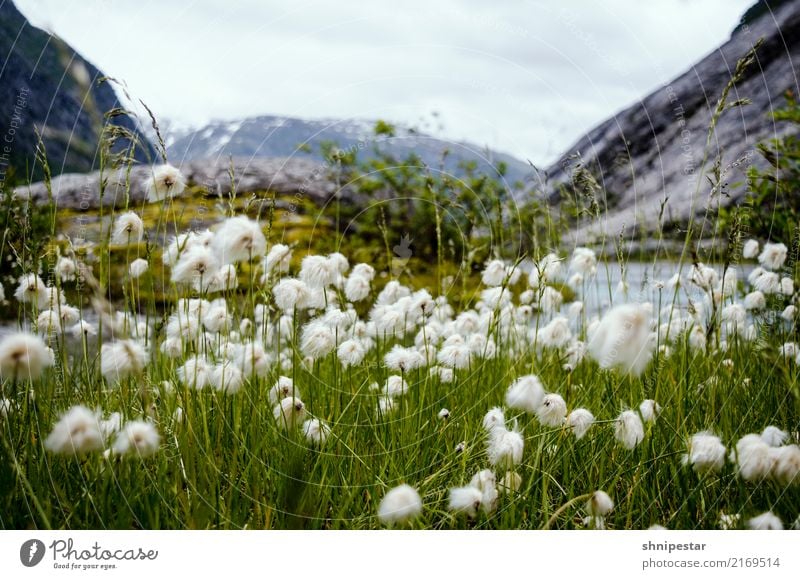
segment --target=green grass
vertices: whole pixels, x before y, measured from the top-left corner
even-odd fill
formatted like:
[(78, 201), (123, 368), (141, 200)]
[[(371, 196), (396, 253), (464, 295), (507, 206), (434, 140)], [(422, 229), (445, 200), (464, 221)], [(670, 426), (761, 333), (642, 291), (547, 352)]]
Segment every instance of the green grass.
[[(425, 507), (414, 528), (540, 528), (565, 502), (599, 488), (609, 493), (617, 504), (606, 522), (609, 528), (636, 529), (659, 523), (670, 528), (715, 528), (721, 512), (743, 514), (743, 519), (771, 509), (788, 525), (800, 512), (798, 485), (783, 487), (774, 482), (744, 483), (729, 462), (719, 475), (700, 476), (680, 463), (690, 435), (711, 428), (729, 448), (743, 435), (773, 424), (794, 433), (799, 429), (797, 369), (778, 361), (779, 336), (751, 342), (734, 341), (728, 354), (695, 354), (680, 340), (669, 358), (656, 358), (640, 378), (628, 378), (585, 359), (573, 373), (566, 373), (556, 352), (515, 356), (499, 341), (499, 356), (458, 371), (451, 385), (430, 377), (424, 369), (407, 374), (411, 387), (394, 414), (380, 418), (376, 413), (378, 394), (368, 389), (372, 381), (383, 382), (389, 373), (381, 360), (394, 341), (379, 343), (360, 367), (343, 370), (334, 353), (305, 368), (296, 350), (293, 370), (272, 369), (267, 377), (250, 376), (241, 392), (231, 395), (179, 386), (174, 369), (181, 364), (161, 356), (155, 347), (144, 374), (114, 387), (99, 378), (97, 348), (89, 347), (86, 356), (67, 339), (56, 342), (57, 365), (33, 383), (3, 383), (3, 394), (20, 406), (1, 421), (2, 443), (0, 458), (0, 525), (4, 528), (253, 528), (356, 529), (380, 527), (375, 515), (380, 498), (392, 487), (406, 481), (420, 491)], [(519, 492), (502, 495), (496, 512), (473, 521), (447, 513), (447, 489), (467, 484), (474, 473), (488, 466), (481, 420), (489, 408), (502, 404), (505, 390), (518, 375), (537, 373), (549, 391), (561, 393), (570, 409), (586, 406), (600, 421), (579, 441), (566, 430), (543, 428), (534, 417), (507, 411), (507, 419), (517, 418), (525, 439), (524, 458), (516, 470), (524, 480)], [(126, 420), (150, 415), (162, 436), (162, 448), (153, 458), (62, 457), (46, 452), (42, 443), (59, 415), (74, 404), (121, 412)], [(299, 432), (286, 432), (276, 424), (266, 394), (280, 373), (293, 377), (311, 414), (331, 425), (332, 435), (321, 449), (309, 445)], [(625, 408), (635, 408), (648, 397), (664, 406), (656, 422), (646, 427), (645, 441), (633, 451), (623, 449), (613, 438), (613, 419)], [(581, 502), (558, 517), (554, 528), (580, 528), (584, 512)], [(442, 406), (452, 411), (448, 421), (436, 418)], [(186, 420), (179, 424), (172, 415), (180, 405)], [(726, 356), (735, 362), (731, 370), (720, 366)], [(163, 380), (177, 385), (174, 392), (162, 387)], [(459, 442), (467, 443), (463, 452), (455, 452)], [(263, 300), (263, 290), (250, 297)]]

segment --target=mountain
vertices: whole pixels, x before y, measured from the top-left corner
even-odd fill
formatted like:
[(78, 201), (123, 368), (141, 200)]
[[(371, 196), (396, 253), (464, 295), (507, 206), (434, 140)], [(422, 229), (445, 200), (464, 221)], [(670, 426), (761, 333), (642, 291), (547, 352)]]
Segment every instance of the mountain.
[(246, 158), (295, 158), (324, 162), (319, 146), (326, 142), (335, 142), (339, 149), (356, 151), (361, 161), (373, 155), (376, 149), (402, 162), (411, 154), (415, 154), (428, 166), (435, 170), (442, 167), (443, 153), (447, 151), (443, 166), (444, 170), (456, 174), (461, 172), (459, 165), (465, 162), (474, 162), (477, 170), (496, 175), (497, 166), (504, 164), (506, 168), (505, 178), (510, 186), (527, 181), (532, 173), (531, 165), (510, 155), (496, 152), (468, 143), (444, 141), (404, 127), (393, 127), (392, 134), (375, 134), (376, 122), (353, 120), (311, 120), (274, 116), (261, 116), (242, 120), (214, 122), (200, 129), (179, 131), (167, 136), (167, 148), (170, 161), (177, 162), (207, 158), (221, 159), (230, 156)]
[[(1, 182), (42, 178), (42, 171), (35, 158), (39, 132), (43, 139), (51, 172), (55, 174), (71, 171), (86, 172), (96, 167), (100, 130), (106, 121), (103, 114), (121, 106), (111, 84), (100, 81), (105, 75), (63, 41), (31, 25), (10, 0), (0, 0), (0, 53), (4, 59), (0, 69), (0, 170)], [(124, 128), (138, 135), (142, 145), (136, 149), (136, 158), (143, 161), (152, 157), (153, 150), (147, 139), (139, 133), (134, 123), (126, 116), (113, 116), (110, 121), (113, 125)], [(115, 151), (127, 146), (130, 142), (123, 138), (116, 143)]]
[[(706, 177), (718, 152), (722, 152), (723, 181), (729, 185), (712, 202), (730, 203), (742, 199), (747, 189), (733, 184), (745, 182), (747, 168), (752, 164), (765, 165), (755, 149), (759, 142), (780, 136), (793, 128), (770, 118), (770, 113), (783, 105), (785, 92), (800, 94), (794, 63), (800, 62), (800, 1), (766, 2), (762, 0), (748, 10), (728, 41), (678, 77), (586, 133), (555, 163), (546, 170), (548, 180), (547, 193), (554, 199), (559, 185), (574, 185), (575, 167), (580, 163), (593, 174), (599, 183), (603, 198), (598, 200), (604, 211), (600, 221), (588, 220), (573, 232), (577, 241), (587, 241), (604, 235), (617, 236), (624, 230), (626, 236), (638, 230), (651, 231), (657, 227), (662, 202), (666, 199), (663, 221), (668, 224), (685, 222), (691, 215), (705, 212), (708, 202), (709, 185)], [(743, 58), (760, 37), (764, 40), (755, 61), (731, 92), (729, 100), (750, 99), (750, 104), (725, 111), (719, 120), (707, 156), (708, 162), (703, 166), (705, 144), (712, 113), (725, 86), (730, 81), (738, 59)]]

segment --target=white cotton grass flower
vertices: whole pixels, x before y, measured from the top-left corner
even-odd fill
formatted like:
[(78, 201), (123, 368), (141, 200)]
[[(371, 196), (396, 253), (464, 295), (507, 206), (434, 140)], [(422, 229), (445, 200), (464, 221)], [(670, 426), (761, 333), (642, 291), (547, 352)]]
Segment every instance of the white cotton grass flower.
[(775, 272), (763, 271), (752, 283), (753, 289), (761, 292), (766, 295), (771, 295), (781, 293), (782, 287), (781, 280), (779, 274)]
[(505, 427), (505, 417), (502, 409), (498, 407), (491, 408), (484, 417), (482, 423), (485, 430), (489, 432), (498, 427)]
[(429, 371), (430, 375), (438, 377), (439, 381), (443, 383), (449, 383), (453, 382), (454, 378), (454, 372), (452, 368), (446, 368), (438, 366), (432, 366)]
[(550, 427), (558, 427), (563, 425), (567, 414), (567, 408), (564, 400), (559, 394), (551, 393), (544, 396), (541, 403), (535, 411), (537, 418), (542, 425)]
[(784, 528), (783, 524), (780, 518), (770, 511), (769, 511), (752, 518), (747, 521), (747, 528), (753, 530), (783, 530)]
[(662, 409), (660, 405), (655, 400), (649, 399), (645, 399), (639, 406), (639, 412), (644, 422), (649, 423), (654, 422)]
[(765, 428), (760, 435), (761, 439), (768, 445), (772, 447), (779, 447), (786, 443), (789, 437), (788, 433), (773, 425), (770, 425)]
[(524, 440), (521, 434), (515, 430), (507, 430), (503, 425), (492, 428), (489, 432), (487, 444), (487, 453), (490, 464), (494, 466), (509, 468), (521, 463), (524, 446)]
[(420, 495), (414, 488), (407, 484), (402, 484), (388, 491), (382, 500), (379, 506), (377, 515), (380, 522), (388, 526), (404, 524), (418, 517), (422, 512), (423, 505)]
[(450, 410), (446, 408), (443, 408), (438, 412), (437, 417), (440, 420), (445, 421), (449, 419), (451, 415)]
[(46, 368), (53, 366), (55, 362), (52, 352), (40, 337), (25, 333), (15, 333), (4, 336), (0, 341), (0, 376), (4, 379), (26, 379), (33, 380), (39, 378)]
[(183, 365), (177, 369), (177, 375), (180, 382), (188, 387), (199, 390), (209, 386), (209, 374), (211, 370), (211, 366), (205, 358), (198, 356), (193, 356), (186, 359)]
[(149, 265), (146, 259), (141, 258), (137, 258), (130, 263), (129, 268), (129, 273), (130, 277), (134, 279), (138, 279), (148, 271)]
[(608, 494), (603, 491), (599, 490), (594, 492), (586, 503), (585, 507), (589, 515), (583, 519), (583, 524), (588, 527), (597, 530), (601, 530), (605, 529), (605, 518), (613, 510), (614, 506), (613, 501)]
[(272, 357), (268, 354), (260, 344), (253, 342), (247, 342), (236, 348), (234, 360), (242, 370), (244, 376), (266, 376), (270, 369), (270, 365), (273, 361)]
[(324, 356), (333, 351), (336, 347), (336, 336), (330, 327), (319, 321), (313, 321), (304, 326), (301, 337), (300, 350), (306, 356), (316, 359)]
[(584, 275), (592, 273), (595, 269), (597, 265), (597, 258), (595, 252), (589, 248), (583, 247), (576, 247), (573, 252), (570, 264), (570, 268), (574, 271)]
[(650, 338), (650, 330), (651, 316), (649, 308), (644, 305), (629, 304), (615, 307), (606, 314), (590, 335), (587, 345), (587, 351), (602, 368), (618, 368), (634, 376), (640, 375), (649, 363), (652, 356), (652, 342)]
[(292, 278), (283, 278), (273, 287), (273, 296), (277, 307), (284, 312), (291, 312), (297, 308), (303, 308), (310, 296), (310, 290), (306, 283), (300, 280)]
[(490, 469), (483, 469), (475, 474), (470, 481), (470, 486), (479, 490), (482, 494), (481, 503), (481, 507), (486, 514), (492, 513), (496, 508), (499, 495), (497, 487), (497, 482), (495, 474)]
[(548, 314), (557, 311), (562, 305), (564, 300), (563, 295), (559, 290), (551, 286), (547, 286), (542, 290), (536, 305), (540, 311)]
[(342, 342), (337, 349), (337, 356), (343, 368), (360, 365), (364, 358), (367, 351), (361, 340), (353, 338)]
[(569, 413), (566, 419), (566, 424), (572, 431), (578, 441), (583, 438), (594, 423), (595, 419), (594, 415), (588, 410), (583, 408), (578, 408)]
[(72, 259), (63, 256), (58, 259), (56, 266), (56, 272), (59, 278), (63, 282), (75, 281), (78, 268), (76, 262)]
[(462, 341), (462, 342), (450, 344), (446, 344), (437, 352), (437, 362), (444, 367), (452, 369), (464, 369), (468, 368), (474, 355), (470, 347)]
[(794, 282), (792, 278), (788, 277), (783, 277), (780, 281), (780, 293), (786, 296), (790, 296), (794, 294)]
[(165, 164), (157, 166), (153, 166), (152, 175), (147, 184), (147, 200), (152, 203), (162, 201), (169, 198), (173, 198), (181, 195), (185, 189), (186, 185), (186, 180), (180, 170), (169, 164)]
[(218, 259), (210, 249), (201, 245), (193, 245), (183, 251), (172, 269), (171, 275), (171, 279), (173, 283), (185, 284), (192, 285), (195, 289), (204, 290), (220, 266)]
[(336, 261), (332, 260), (327, 257), (318, 255), (308, 255), (301, 261), (301, 268), (298, 277), (307, 284), (310, 288), (324, 288), (334, 284), (339, 274)]
[(118, 412), (112, 412), (107, 419), (99, 421), (99, 426), (104, 439), (108, 439), (113, 435), (119, 432), (122, 426), (122, 415)]
[(693, 435), (689, 441), (687, 454), (682, 459), (684, 464), (691, 465), (694, 470), (699, 473), (715, 473), (720, 471), (724, 467), (727, 450), (719, 437), (708, 431), (702, 431)]
[(750, 239), (744, 243), (743, 248), (742, 256), (746, 259), (753, 259), (758, 255), (759, 251), (759, 242), (754, 239)]
[(736, 513), (734, 514), (727, 514), (723, 512), (720, 512), (718, 524), (720, 530), (729, 530), (736, 529), (739, 525), (741, 518), (741, 514)]
[(144, 232), (144, 225), (142, 220), (135, 212), (129, 211), (118, 216), (114, 223), (111, 239), (111, 243), (118, 245), (127, 245), (141, 242)]
[(572, 336), (569, 325), (569, 320), (563, 316), (557, 316), (546, 325), (539, 330), (537, 334), (537, 342), (542, 346), (556, 348), (561, 348), (567, 345), (572, 338)]
[(215, 232), (211, 243), (211, 247), (220, 262), (226, 264), (248, 261), (255, 258), (260, 258), (266, 250), (266, 239), (259, 223), (244, 216), (237, 216), (226, 219)]
[(300, 398), (301, 395), (299, 390), (291, 378), (284, 376), (279, 376), (277, 380), (269, 391), (268, 395), (270, 404), (276, 404), (281, 400), (285, 398), (292, 397)]
[(601, 490), (596, 490), (590, 497), (586, 504), (586, 510), (590, 516), (597, 517), (605, 517), (610, 514), (614, 507), (614, 503), (610, 496), (605, 492)]
[(496, 287), (502, 285), (506, 278), (506, 266), (504, 262), (500, 260), (490, 260), (487, 264), (482, 273), (482, 283), (489, 287)]
[(453, 512), (465, 515), (470, 518), (475, 518), (482, 505), (483, 497), (483, 493), (477, 488), (471, 485), (453, 488), (449, 489), (448, 509)]
[(417, 369), (425, 365), (425, 358), (414, 348), (406, 348), (399, 345), (394, 345), (390, 351), (385, 354), (384, 359), (384, 364), (389, 370), (406, 372)]
[(517, 378), (509, 387), (505, 395), (505, 402), (508, 407), (524, 411), (530, 414), (535, 414), (540, 406), (545, 396), (545, 390), (539, 379), (536, 375), (531, 374)]
[(346, 299), (350, 302), (357, 302), (362, 301), (369, 296), (371, 289), (370, 281), (364, 276), (352, 274), (345, 281), (344, 291)]
[(39, 308), (49, 307), (49, 295), (46, 286), (39, 276), (33, 273), (23, 275), (19, 278), (19, 282), (14, 294), (16, 300), (23, 303), (37, 304)]
[(61, 333), (61, 323), (57, 312), (49, 309), (41, 312), (38, 316), (35, 325), (37, 333), (45, 338), (54, 336)]
[(616, 420), (614, 433), (615, 439), (627, 449), (632, 451), (644, 438), (644, 427), (639, 414), (631, 410), (626, 410), (621, 413)]
[(754, 291), (745, 295), (743, 302), (745, 309), (750, 310), (763, 310), (766, 306), (766, 301), (764, 293), (760, 291)]
[(774, 463), (774, 458), (770, 451), (771, 447), (757, 434), (748, 434), (741, 438), (737, 443), (735, 449), (730, 455), (730, 460), (736, 463), (739, 476), (746, 481), (758, 481), (766, 479), (771, 473)]
[(771, 473), (772, 478), (782, 484), (787, 486), (794, 483), (800, 483), (800, 447), (795, 444), (775, 448), (771, 448), (770, 452), (773, 463)]
[(384, 397), (393, 398), (404, 395), (408, 389), (408, 382), (399, 375), (390, 375), (387, 379), (382, 390)]
[(127, 339), (129, 340), (121, 340), (108, 344), (104, 344), (101, 349), (101, 374), (108, 380), (119, 381), (129, 376), (141, 374), (147, 362), (147, 354), (143, 346), (138, 341)]
[(498, 483), (498, 490), (506, 494), (519, 492), (523, 481), (522, 477), (519, 473), (508, 470)]
[(244, 378), (241, 369), (236, 366), (230, 360), (225, 360), (215, 365), (208, 370), (208, 384), (216, 390), (229, 393), (236, 393), (241, 389), (244, 383)]
[(301, 425), (305, 419), (306, 413), (305, 405), (298, 397), (293, 396), (282, 399), (274, 408), (273, 415), (277, 424), (281, 427), (289, 430), (294, 429)]
[(18, 405), (7, 398), (0, 398), (0, 419), (7, 419), (10, 413), (19, 409)]
[(773, 271), (778, 270), (783, 266), (788, 254), (788, 248), (782, 243), (765, 243), (762, 251), (758, 258), (758, 260), (762, 267)]
[[(292, 255), (292, 251), (290, 247), (284, 244), (276, 244), (272, 246), (262, 262), (262, 266), (265, 278), (267, 278), (274, 273), (284, 273), (289, 271)], [(263, 278), (262, 283), (267, 282)]]
[(325, 423), (318, 419), (315, 418), (307, 420), (303, 423), (301, 428), (303, 435), (309, 443), (320, 446), (326, 442), (330, 434), (331, 430)]
[(112, 452), (117, 455), (134, 455), (144, 459), (155, 455), (159, 448), (161, 439), (157, 429), (151, 422), (142, 420), (136, 420), (127, 422), (117, 436), (112, 448)]
[(84, 406), (78, 405), (71, 408), (61, 416), (51, 432), (45, 440), (44, 445), (47, 450), (56, 454), (80, 455), (95, 451), (102, 450), (104, 446), (104, 437), (100, 427), (100, 423), (98, 415)]
[(394, 398), (385, 394), (384, 394), (379, 397), (378, 402), (377, 415), (379, 418), (391, 414), (397, 407), (396, 403)]

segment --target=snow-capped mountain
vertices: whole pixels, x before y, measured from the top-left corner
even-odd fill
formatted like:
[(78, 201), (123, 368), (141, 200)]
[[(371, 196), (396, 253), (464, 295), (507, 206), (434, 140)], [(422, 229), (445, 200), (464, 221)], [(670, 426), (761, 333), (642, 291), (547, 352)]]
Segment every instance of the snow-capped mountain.
[(318, 161), (323, 160), (319, 146), (325, 142), (334, 142), (340, 149), (357, 151), (359, 160), (363, 160), (375, 154), (376, 148), (401, 162), (414, 152), (433, 171), (442, 169), (456, 175), (464, 173), (459, 167), (464, 162), (475, 162), (478, 170), (497, 174), (494, 170), (501, 163), (506, 165), (506, 180), (509, 186), (529, 180), (533, 170), (528, 163), (509, 155), (492, 151), (470, 143), (445, 141), (408, 128), (395, 126), (394, 136), (376, 135), (374, 121), (328, 119), (312, 120), (274, 116), (260, 116), (241, 120), (213, 122), (199, 129), (184, 129), (168, 130), (166, 138), (169, 160), (176, 163), (198, 159), (228, 157), (284, 158), (288, 157)]

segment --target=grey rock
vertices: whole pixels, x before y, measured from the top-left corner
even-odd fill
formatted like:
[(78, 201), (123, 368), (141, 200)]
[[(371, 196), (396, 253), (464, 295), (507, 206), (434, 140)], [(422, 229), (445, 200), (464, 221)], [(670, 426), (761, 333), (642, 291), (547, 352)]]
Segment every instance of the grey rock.
[[(305, 197), (317, 203), (322, 203), (336, 193), (336, 186), (324, 165), (301, 159), (289, 159), (235, 158), (231, 160), (225, 159), (197, 160), (185, 163), (179, 167), (187, 179), (189, 186), (198, 186), (210, 195), (224, 195), (231, 191), (230, 169), (232, 164), (235, 186), (238, 193), (269, 190), (281, 194), (290, 194), (296, 196), (298, 202)], [(85, 211), (101, 207), (101, 176), (99, 171), (87, 174), (64, 174), (51, 179), (52, 198), (58, 207)], [(147, 184), (153, 174), (150, 166), (135, 166), (128, 170), (120, 169), (104, 174), (102, 202), (103, 207), (123, 207), (129, 204), (136, 205), (144, 202), (147, 192)], [(49, 193), (43, 181), (15, 189), (15, 196), (28, 199), (38, 204), (48, 202)]]
[[(744, 182), (749, 165), (765, 166), (755, 148), (758, 143), (781, 135), (792, 128), (771, 119), (770, 113), (784, 104), (783, 94), (788, 90), (800, 95), (794, 63), (800, 59), (800, 2), (792, 1), (783, 4), (734, 31), (730, 39), (682, 75), (596, 127), (581, 138), (547, 171), (548, 181), (546, 191), (552, 198), (559, 184), (569, 184), (576, 164), (575, 153), (580, 153), (581, 161), (598, 178), (606, 198), (599, 200), (603, 210), (601, 221), (585, 220), (570, 234), (575, 242), (590, 242), (606, 235), (617, 237), (623, 229), (626, 237), (655, 230), (658, 226), (661, 203), (667, 198), (663, 219), (666, 224), (685, 223), (691, 216), (704, 215), (707, 209), (741, 200), (746, 193), (745, 186), (732, 187), (733, 183)], [(707, 163), (703, 165), (708, 128), (712, 113), (725, 86), (731, 78), (737, 62), (763, 36), (764, 42), (757, 55), (757, 60), (730, 94), (729, 102), (744, 98), (751, 99), (752, 104), (727, 110), (722, 115), (707, 153)], [(723, 181), (731, 185), (725, 188), (725, 194), (709, 199), (710, 188), (706, 177), (719, 150), (722, 154)]]

